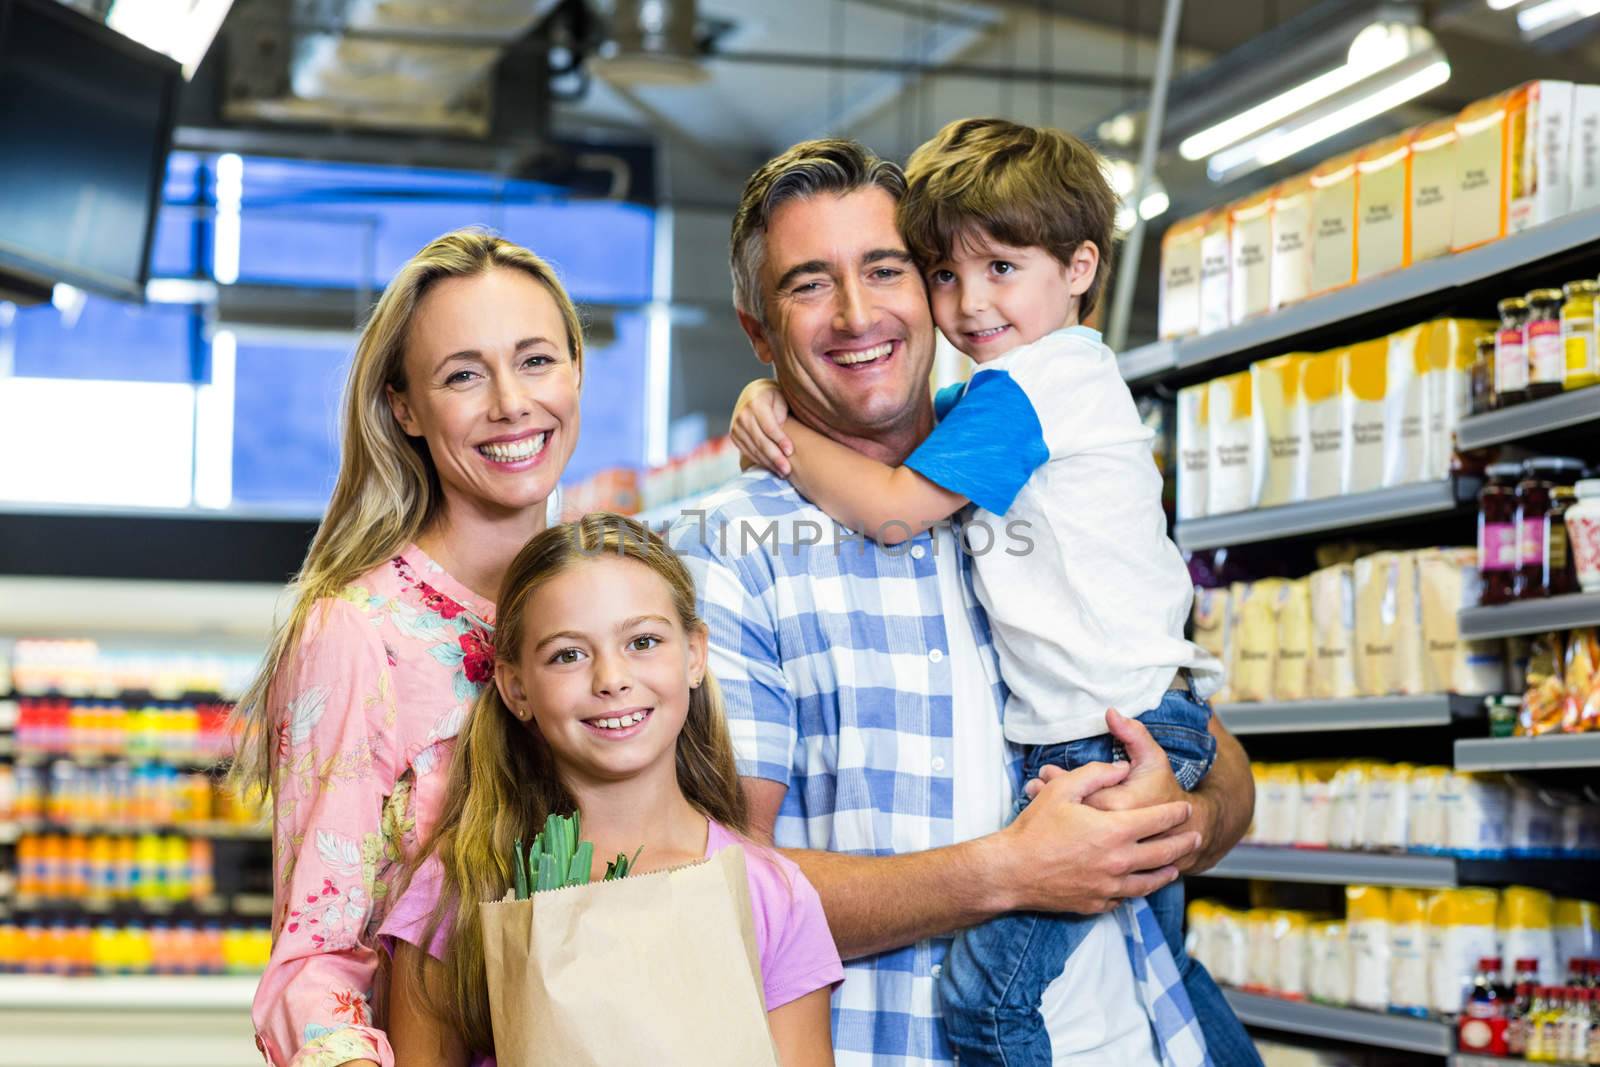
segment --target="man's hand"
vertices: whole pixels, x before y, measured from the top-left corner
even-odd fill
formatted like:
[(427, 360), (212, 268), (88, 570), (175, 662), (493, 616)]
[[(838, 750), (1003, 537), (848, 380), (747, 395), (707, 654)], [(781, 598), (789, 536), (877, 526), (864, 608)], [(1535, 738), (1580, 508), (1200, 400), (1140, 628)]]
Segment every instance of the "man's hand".
[(996, 859), (1001, 884), (1008, 887), (1003, 910), (1065, 911), (1086, 914), (1104, 913), (1124, 899), (1149, 895), (1178, 877), (1178, 866), (1200, 846), (1199, 833), (1177, 831), (1191, 818), (1190, 799), (1179, 790), (1177, 801), (1120, 810), (1100, 810), (1085, 803), (1087, 797), (1115, 789), (1146, 790), (1145, 782), (1132, 780), (1135, 764), (1091, 764), (1069, 772), (1047, 767), (1053, 773), (1032, 792), (1033, 799), (1012, 824), (992, 838), (1002, 851)]
[(738, 398), (730, 424), (730, 436), (742, 456), (742, 468), (758, 465), (781, 477), (789, 477), (790, 467), (787, 457), (793, 453), (793, 444), (782, 428), (788, 413), (787, 404), (777, 383), (771, 379), (758, 379), (747, 385)]
[[(1106, 812), (1127, 812), (1184, 800), (1191, 804), (1191, 816), (1166, 834), (1162, 838), (1183, 838), (1187, 835), (1197, 835), (1200, 844), (1207, 840), (1216, 817), (1213, 797), (1202, 793), (1186, 793), (1178, 783), (1166, 754), (1142, 723), (1108, 708), (1107, 723), (1111, 733), (1123, 746), (1129, 757), (1127, 776), (1124, 780), (1085, 797), (1083, 803)], [(1031, 797), (1045, 785), (1068, 773), (1062, 767), (1046, 766), (1038, 777), (1025, 786)], [(1187, 873), (1200, 863), (1203, 853), (1198, 845), (1175, 862), (1179, 873)]]

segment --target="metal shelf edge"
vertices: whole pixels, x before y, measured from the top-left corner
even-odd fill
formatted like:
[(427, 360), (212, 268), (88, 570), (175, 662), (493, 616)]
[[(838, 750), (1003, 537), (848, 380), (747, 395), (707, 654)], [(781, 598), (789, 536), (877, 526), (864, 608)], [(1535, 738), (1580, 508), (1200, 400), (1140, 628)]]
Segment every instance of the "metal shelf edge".
[(1456, 740), (1454, 747), (1454, 765), (1461, 771), (1497, 771), (1600, 768), (1600, 732), (1578, 735), (1512, 738), (1483, 738)]
[(1248, 1025), (1384, 1048), (1444, 1056), (1452, 1054), (1456, 1047), (1454, 1029), (1444, 1022), (1349, 1008), (1343, 1008), (1301, 1001), (1291, 1001), (1225, 988), (1224, 995), (1242, 1022)]
[(1493, 412), (1470, 416), (1462, 419), (1457, 430), (1458, 446), (1464, 450), (1472, 450), (1582, 424), (1600, 419), (1600, 389), (1591, 387)]
[(1541, 600), (1467, 608), (1458, 613), (1460, 636), (1465, 639), (1483, 639), (1549, 632), (1600, 624), (1600, 592), (1559, 596)]
[(1421, 888), (1452, 888), (1458, 884), (1456, 859), (1449, 857), (1406, 854), (1367, 853), (1242, 844), (1229, 853), (1214, 867), (1204, 874), (1209, 877), (1244, 879), (1273, 879), (1308, 884), (1372, 884)]
[(1443, 694), (1429, 695), (1273, 702), (1224, 704), (1213, 709), (1232, 733), (1243, 735), (1388, 728), (1447, 726), (1457, 717), (1465, 717), (1475, 705), (1481, 705), (1481, 698)]
[(1449, 480), (1388, 488), (1306, 502), (1245, 511), (1177, 523), (1174, 536), (1181, 549), (1190, 550), (1237, 545), (1341, 529), (1359, 524), (1381, 522), (1455, 510), (1459, 505), (1453, 485)]

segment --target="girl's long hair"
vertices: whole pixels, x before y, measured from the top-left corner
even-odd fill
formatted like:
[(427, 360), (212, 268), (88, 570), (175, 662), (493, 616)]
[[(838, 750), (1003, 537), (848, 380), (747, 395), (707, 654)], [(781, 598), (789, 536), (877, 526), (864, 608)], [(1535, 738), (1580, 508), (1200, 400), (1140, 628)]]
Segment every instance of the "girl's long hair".
[(279, 724), (273, 721), (280, 687), (293, 686), (286, 676), (314, 605), (321, 599), (338, 595), (346, 586), (414, 541), (438, 512), (442, 499), (437, 470), (424, 441), (407, 436), (392, 414), (386, 388), (406, 389), (404, 354), (417, 310), (425, 294), (442, 278), (483, 275), (498, 267), (523, 271), (546, 288), (558, 306), (567, 334), (568, 353), (581, 377), (583, 338), (578, 312), (550, 265), (532, 252), (480, 228), (464, 228), (436, 238), (407, 262), (385, 288), (360, 336), (342, 398), (342, 455), (334, 491), (302, 566), (289, 587), (294, 605), (273, 636), (261, 667), (234, 712), (238, 740), (229, 783), (244, 794), (261, 793), (270, 785)]
[[(438, 905), (419, 943), (430, 946), (442, 925), (449, 925), (449, 946), (443, 957), (444, 982), (432, 987), (423, 979), (421, 953), (415, 978), (433, 1012), (477, 1053), (494, 1053), (479, 902), (501, 899), (513, 882), (511, 858), (516, 841), (530, 842), (549, 814), (572, 814), (577, 804), (562, 784), (551, 751), (536, 729), (516, 719), (494, 684), (485, 685), (453, 755), (445, 806), (433, 834), (409, 866), (411, 873), (435, 855), (443, 872)], [(497, 602), (496, 659), (514, 663), (527, 629), (526, 607), (536, 590), (566, 570), (611, 553), (646, 565), (668, 584), (679, 623), (687, 633), (701, 627), (692, 578), (678, 557), (658, 538), (634, 520), (611, 514), (592, 514), (573, 524), (551, 528), (528, 542), (509, 567)], [(690, 690), (686, 721), (676, 743), (677, 780), (686, 798), (700, 812), (740, 835), (747, 832), (747, 816), (718, 686), (709, 671), (700, 686)]]

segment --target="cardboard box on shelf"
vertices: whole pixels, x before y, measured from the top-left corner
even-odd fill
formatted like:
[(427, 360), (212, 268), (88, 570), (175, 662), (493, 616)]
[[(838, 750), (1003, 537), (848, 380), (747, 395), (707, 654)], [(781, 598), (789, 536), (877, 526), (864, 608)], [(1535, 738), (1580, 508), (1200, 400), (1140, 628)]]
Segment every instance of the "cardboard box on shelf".
[(1310, 293), (1314, 295), (1346, 286), (1355, 281), (1357, 262), (1357, 206), (1359, 178), (1355, 153), (1348, 153), (1325, 162), (1311, 172), (1312, 241)]
[(1573, 111), (1573, 127), (1570, 157), (1571, 211), (1575, 212), (1600, 205), (1600, 85), (1579, 84), (1574, 86)]
[(1454, 220), (1453, 207), (1457, 183), (1457, 136), (1454, 117), (1416, 127), (1412, 132), (1410, 146), (1410, 213), (1407, 221), (1408, 233), (1409, 262), (1414, 263), (1451, 252)]
[(1201, 214), (1178, 221), (1168, 228), (1162, 239), (1158, 321), (1158, 335), (1164, 339), (1177, 338), (1198, 332), (1200, 312), (1201, 238), (1205, 228), (1206, 216)]
[(1459, 252), (1499, 239), (1506, 234), (1509, 150), (1508, 145), (1508, 115), (1511, 93), (1504, 92), (1471, 104), (1458, 115), (1455, 122), (1457, 138), (1452, 250)]
[(1570, 163), (1574, 96), (1571, 81), (1540, 80), (1526, 83), (1513, 91), (1508, 121), (1509, 187), (1507, 231), (1516, 232), (1565, 216), (1571, 205)]
[(1237, 324), (1249, 318), (1272, 310), (1271, 291), (1271, 211), (1273, 203), (1273, 190), (1269, 188), (1231, 205), (1231, 231), (1230, 322)]
[(1349, 349), (1336, 349), (1305, 357), (1300, 382), (1304, 399), (1309, 450), (1307, 460), (1306, 499), (1313, 500), (1340, 495), (1343, 468), (1344, 436), (1342, 425), (1342, 380)]
[(1309, 174), (1303, 174), (1279, 184), (1274, 191), (1271, 219), (1271, 304), (1274, 309), (1295, 303), (1305, 298), (1310, 292), (1311, 264), (1311, 187)]
[(1410, 133), (1379, 140), (1361, 151), (1357, 163), (1357, 280), (1364, 280), (1410, 264), (1409, 232), (1411, 165)]
[(1200, 240), (1199, 333), (1203, 335), (1225, 329), (1230, 325), (1231, 241), (1231, 214), (1229, 206), (1208, 213)]
[(1388, 357), (1388, 338), (1377, 338), (1350, 346), (1341, 373), (1341, 428), (1344, 438), (1340, 484), (1341, 493), (1359, 493), (1381, 488), (1383, 484), (1384, 447)]
[(1257, 460), (1253, 483), (1253, 505), (1260, 507), (1276, 506), (1306, 500), (1306, 481), (1309, 457), (1307, 414), (1301, 380), (1307, 353), (1293, 353), (1256, 362), (1250, 368), (1252, 379), (1252, 450)]

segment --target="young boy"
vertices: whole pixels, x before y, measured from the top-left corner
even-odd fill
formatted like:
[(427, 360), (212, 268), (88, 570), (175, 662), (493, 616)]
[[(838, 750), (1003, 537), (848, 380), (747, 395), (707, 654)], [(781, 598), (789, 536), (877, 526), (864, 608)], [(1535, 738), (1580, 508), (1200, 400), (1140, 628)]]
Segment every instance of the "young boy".
[[(1194, 593), (1184, 562), (1166, 534), (1161, 481), (1142, 422), (1112, 353), (1082, 320), (1094, 310), (1107, 271), (1116, 201), (1094, 152), (1071, 135), (992, 118), (953, 122), (911, 156), (898, 217), (901, 232), (927, 281), (934, 321), (947, 339), (978, 364), (970, 382), (939, 393), (937, 429), (896, 469), (877, 463), (791, 420), (773, 381), (752, 383), (736, 410), (732, 436), (746, 456), (782, 476), (842, 524), (892, 545), (967, 507), (975, 590), (989, 617), (1009, 697), (1003, 717), (1006, 737), (1027, 747), (1024, 774), (1033, 778), (1044, 765), (1072, 766), (1125, 758), (1106, 725), (1106, 708), (1132, 710), (1166, 751), (1181, 786), (1192, 790), (1210, 768), (1215, 752), (1206, 700), (1221, 680), (1220, 663), (1183, 637)], [(953, 946), (939, 982), (949, 1037), (962, 1063), (1049, 1064), (1051, 1044), (1038, 1008), (1045, 987), (1061, 973), (1093, 919), (1017, 913), (964, 932)], [(1174, 957), (1182, 960), (1183, 887), (1176, 882), (1149, 898)], [(1211, 996), (1194, 998), (1197, 1013), (1227, 1010), (1211, 986)]]

